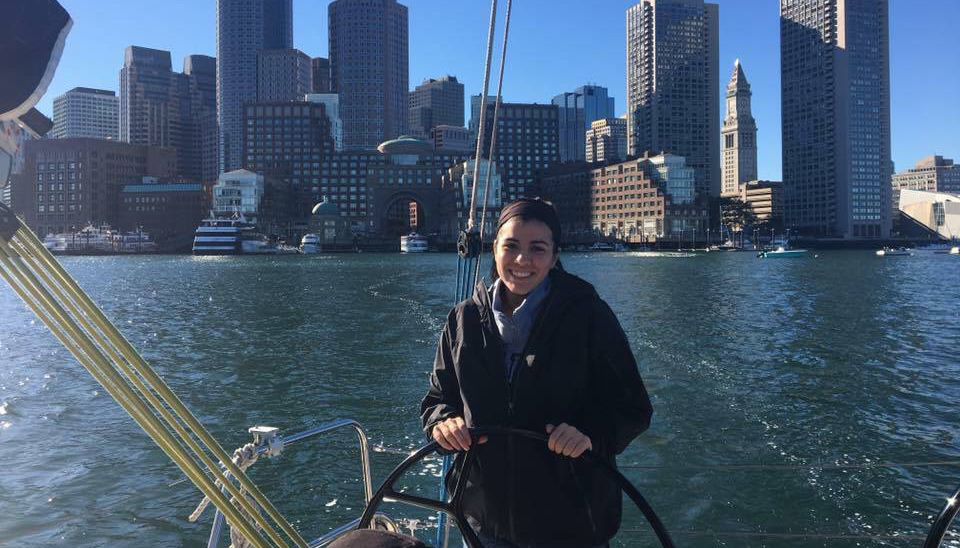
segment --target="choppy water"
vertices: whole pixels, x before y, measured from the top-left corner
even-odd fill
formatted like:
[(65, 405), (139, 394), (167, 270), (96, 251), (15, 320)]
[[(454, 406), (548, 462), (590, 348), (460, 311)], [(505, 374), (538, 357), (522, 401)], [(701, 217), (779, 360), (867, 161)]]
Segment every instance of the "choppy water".
[[(941, 255), (878, 259), (868, 252), (828, 252), (809, 260), (757, 260), (749, 254), (650, 256), (603, 254), (565, 256), (567, 269), (593, 282), (622, 319), (657, 410), (652, 427), (619, 460), (683, 546), (918, 546), (920, 541), (842, 536), (922, 536), (960, 478), (960, 465), (912, 466), (908, 463), (960, 461), (960, 300), (960, 259)], [(63, 263), (228, 450), (248, 441), (247, 426), (269, 424), (290, 433), (337, 418), (357, 418), (377, 444), (408, 451), (422, 443), (417, 414), (442, 319), (452, 302), (455, 256), (430, 254), (412, 256), (363, 254), (322, 257), (228, 258), (158, 257), (66, 258)], [(0, 290), (0, 545), (14, 547), (67, 546), (198, 546), (205, 542), (211, 516), (194, 525), (186, 521), (199, 495), (178, 471), (24, 307), (5, 285)], [(346, 433), (288, 451), (279, 461), (257, 463), (251, 475), (308, 538), (359, 515), (361, 496), (353, 436)], [(375, 483), (384, 477), (400, 457), (382, 453), (374, 456)], [(648, 546), (654, 543), (648, 534), (623, 532), (613, 545)], [(409, 482), (412, 490), (432, 483), (432, 466)], [(906, 463), (893, 467), (818, 468), (836, 464)], [(641, 526), (632, 516), (624, 528)]]

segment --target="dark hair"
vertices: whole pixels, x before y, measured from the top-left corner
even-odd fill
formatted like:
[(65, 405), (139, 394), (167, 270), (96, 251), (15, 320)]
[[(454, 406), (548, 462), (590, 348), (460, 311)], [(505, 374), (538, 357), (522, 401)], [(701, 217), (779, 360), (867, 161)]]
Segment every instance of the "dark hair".
[[(497, 230), (494, 241), (499, 235), (500, 229), (510, 220), (517, 218), (525, 222), (532, 221), (538, 221), (544, 223), (550, 229), (554, 244), (553, 250), (555, 255), (560, 249), (561, 227), (558, 214), (551, 203), (538, 197), (532, 198), (525, 197), (517, 200), (503, 207), (498, 221)], [(490, 276), (491, 282), (496, 281), (499, 277), (497, 270), (495, 255), (491, 263)], [(553, 268), (564, 271), (561, 263), (558, 258)]]
[(559, 217), (555, 209), (551, 203), (538, 197), (530, 198), (524, 197), (511, 203), (502, 208), (497, 227), (497, 233), (510, 220), (517, 217), (524, 221), (536, 220), (546, 224), (551, 231), (554, 243), (554, 252), (559, 251), (561, 235), (561, 227)]

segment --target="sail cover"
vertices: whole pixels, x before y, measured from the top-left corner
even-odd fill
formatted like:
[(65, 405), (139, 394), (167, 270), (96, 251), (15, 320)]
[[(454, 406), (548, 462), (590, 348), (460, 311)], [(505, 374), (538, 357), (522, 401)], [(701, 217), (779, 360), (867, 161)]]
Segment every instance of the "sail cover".
[(36, 104), (44, 94), (56, 70), (72, 21), (66, 10), (55, 0), (3, 0), (0, 4), (0, 83), (0, 120), (10, 120), (26, 115)]

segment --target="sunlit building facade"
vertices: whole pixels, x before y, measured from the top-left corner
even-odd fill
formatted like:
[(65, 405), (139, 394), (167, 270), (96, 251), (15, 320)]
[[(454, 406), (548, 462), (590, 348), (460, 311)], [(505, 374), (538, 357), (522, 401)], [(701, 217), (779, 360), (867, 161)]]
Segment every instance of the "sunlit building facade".
[(888, 0), (780, 0), (782, 153), (786, 227), (809, 237), (882, 238), (889, 236), (891, 226), (891, 187), (889, 44)]
[(694, 168), (698, 198), (703, 200), (721, 193), (719, 89), (719, 10), (717, 5), (698, 0), (644, 0), (627, 10), (627, 90), (628, 154), (635, 155), (667, 153), (686, 157), (687, 166)]

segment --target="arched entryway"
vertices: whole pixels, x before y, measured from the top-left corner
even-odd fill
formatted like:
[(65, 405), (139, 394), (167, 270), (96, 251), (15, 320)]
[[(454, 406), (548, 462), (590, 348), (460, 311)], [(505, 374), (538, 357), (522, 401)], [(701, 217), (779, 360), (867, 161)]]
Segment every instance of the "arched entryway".
[(426, 224), (423, 204), (411, 196), (401, 196), (389, 204), (381, 221), (381, 231), (388, 236), (398, 236), (416, 232), (422, 233), (426, 231)]

